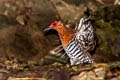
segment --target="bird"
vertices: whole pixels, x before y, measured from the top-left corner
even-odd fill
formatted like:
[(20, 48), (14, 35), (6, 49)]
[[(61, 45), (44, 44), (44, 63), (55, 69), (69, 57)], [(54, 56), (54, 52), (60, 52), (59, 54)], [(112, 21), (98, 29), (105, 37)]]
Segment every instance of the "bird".
[(66, 26), (63, 21), (60, 21), (62, 20), (52, 22), (48, 28), (44, 30), (48, 30), (53, 29), (57, 31), (61, 42), (64, 49), (66, 53), (70, 59), (70, 64), (72, 65), (87, 64), (85, 63), (91, 64), (95, 61), (94, 60), (89, 52), (89, 50), (95, 46), (95, 30), (92, 24), (90, 18), (92, 17), (90, 16), (84, 16), (80, 19), (79, 24), (79, 25), (74, 28), (76, 29), (72, 29), (67, 27)]

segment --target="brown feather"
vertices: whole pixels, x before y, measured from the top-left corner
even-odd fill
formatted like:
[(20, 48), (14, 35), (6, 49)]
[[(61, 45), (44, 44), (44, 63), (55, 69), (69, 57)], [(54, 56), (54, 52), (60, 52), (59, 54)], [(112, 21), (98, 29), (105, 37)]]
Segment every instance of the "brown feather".
[(56, 30), (57, 30), (61, 41), (64, 49), (68, 46), (69, 42), (70, 41), (71, 41), (75, 33), (74, 30), (71, 29), (66, 27), (63, 22), (60, 21), (59, 20), (54, 28)]

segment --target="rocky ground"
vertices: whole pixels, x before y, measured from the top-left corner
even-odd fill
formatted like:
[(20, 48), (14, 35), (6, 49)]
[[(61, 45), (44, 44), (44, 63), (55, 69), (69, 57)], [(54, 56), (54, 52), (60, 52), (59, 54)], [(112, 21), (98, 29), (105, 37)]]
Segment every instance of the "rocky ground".
[(53, 64), (49, 65), (40, 66), (38, 65), (24, 64), (20, 64), (10, 61), (6, 61), (3, 68), (3, 64), (1, 65), (0, 72), (0, 80), (120, 80), (120, 62), (108, 63), (96, 63), (91, 65), (71, 66), (68, 64), (62, 64), (57, 62)]
[[(120, 45), (120, 27), (119, 29), (120, 23), (120, 19), (119, 15), (120, 11), (120, 6), (116, 4), (118, 4), (119, 0), (115, 0), (117, 1), (115, 2), (112, 0), (103, 0), (104, 4), (102, 4), (94, 0), (88, 0), (90, 1), (84, 0), (85, 1), (75, 0), (50, 0), (0, 0), (0, 80), (120, 80), (120, 53), (119, 49)], [(71, 66), (68, 63), (68, 58), (65, 54), (64, 56), (64, 51), (62, 48), (56, 52), (56, 47), (60, 45), (61, 44), (58, 37), (57, 36), (55, 31), (43, 32), (43, 29), (47, 26), (53, 21), (62, 19), (66, 25), (72, 28), (73, 28), (80, 19), (84, 14), (84, 12), (86, 9), (86, 4), (90, 9), (91, 11), (93, 24), (96, 30), (97, 37), (98, 39), (96, 48), (91, 53), (91, 55), (92, 53), (96, 63), (91, 65)]]

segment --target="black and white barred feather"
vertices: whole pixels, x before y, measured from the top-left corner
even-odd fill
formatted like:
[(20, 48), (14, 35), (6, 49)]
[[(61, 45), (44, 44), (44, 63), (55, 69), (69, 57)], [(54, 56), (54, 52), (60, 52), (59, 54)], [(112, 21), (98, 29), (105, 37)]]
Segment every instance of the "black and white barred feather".
[(94, 42), (94, 40), (95, 32), (93, 27), (91, 23), (90, 16), (88, 17), (84, 17), (80, 19), (79, 26), (75, 27), (76, 32), (74, 37), (73, 38), (69, 43), (66, 49), (65, 50), (67, 54), (70, 58), (71, 65), (75, 65), (87, 63), (93, 63), (93, 59), (90, 54), (87, 50), (88, 48), (93, 46)]

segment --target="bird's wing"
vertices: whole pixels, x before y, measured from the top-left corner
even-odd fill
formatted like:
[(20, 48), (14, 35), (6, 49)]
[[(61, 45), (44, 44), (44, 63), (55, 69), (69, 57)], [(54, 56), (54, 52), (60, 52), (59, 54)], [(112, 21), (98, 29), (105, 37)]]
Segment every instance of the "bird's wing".
[(75, 35), (75, 39), (79, 41), (79, 43), (80, 43), (84, 46), (88, 46), (93, 43), (94, 39), (95, 32), (92, 24), (91, 23), (90, 17), (84, 17), (80, 19), (79, 26), (75, 28), (76, 32)]
[(86, 25), (84, 24), (86, 23), (90, 20), (91, 16), (87, 17), (85, 16), (81, 18), (79, 22), (79, 25), (75, 27), (76, 32), (77, 31), (82, 30), (80, 29), (84, 26), (82, 25)]
[[(75, 63), (74, 64), (82, 64), (87, 62), (87, 63), (92, 63), (93, 62), (93, 60), (90, 54), (86, 52), (83, 51), (83, 48), (82, 45), (78, 41), (75, 40), (75, 38), (69, 44), (65, 50), (67, 54), (70, 58), (71, 59), (71, 64)], [(75, 60), (73, 61), (73, 60)], [(75, 61), (75, 62), (74, 62)]]

